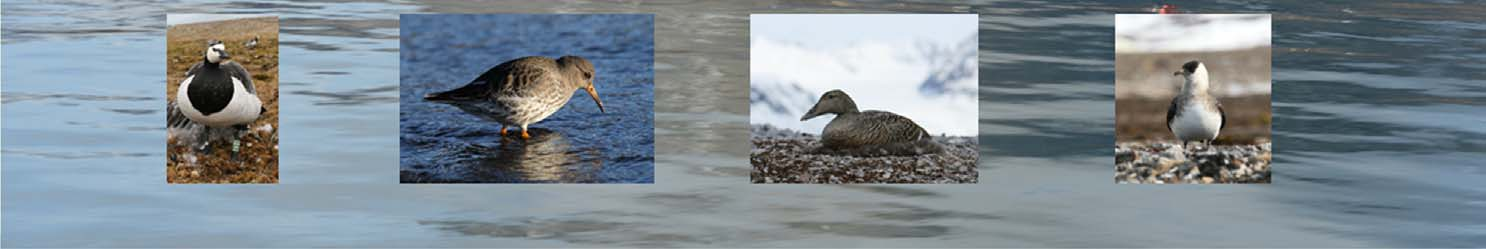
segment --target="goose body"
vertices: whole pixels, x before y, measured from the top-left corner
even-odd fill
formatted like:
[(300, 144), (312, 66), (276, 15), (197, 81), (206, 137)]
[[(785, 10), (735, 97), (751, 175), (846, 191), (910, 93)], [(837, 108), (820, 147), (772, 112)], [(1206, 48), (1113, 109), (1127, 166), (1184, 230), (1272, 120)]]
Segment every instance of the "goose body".
[(428, 94), (424, 99), (454, 106), (465, 112), (487, 120), (502, 124), (501, 135), (506, 134), (506, 126), (521, 126), (523, 138), (529, 138), (527, 126), (545, 119), (563, 107), (572, 96), (575, 90), (584, 89), (603, 112), (603, 105), (593, 85), (594, 73), (594, 66), (585, 59), (575, 56), (564, 56), (555, 60), (547, 57), (531, 56), (507, 61), (490, 69), (464, 86), (447, 91)]
[(235, 159), (237, 150), (237, 136), (251, 123), (257, 120), (265, 110), (262, 100), (258, 97), (249, 72), (241, 64), (226, 60), (231, 58), (220, 41), (210, 41), (203, 61), (193, 65), (186, 73), (186, 78), (178, 85), (174, 101), (167, 105), (167, 120), (169, 128), (182, 128), (189, 127), (193, 124), (203, 126), (200, 149), (209, 149), (211, 141), (219, 139), (231, 139), (234, 145), (233, 153)]
[(230, 58), (226, 53), (222, 44), (216, 43), (209, 48), (207, 59), (192, 66), (186, 77), (178, 87), (176, 94), (176, 107), (187, 118), (193, 122), (211, 127), (224, 127), (246, 124), (256, 120), (263, 111), (262, 102), (258, 97), (250, 75), (246, 69), (236, 62), (224, 60)]

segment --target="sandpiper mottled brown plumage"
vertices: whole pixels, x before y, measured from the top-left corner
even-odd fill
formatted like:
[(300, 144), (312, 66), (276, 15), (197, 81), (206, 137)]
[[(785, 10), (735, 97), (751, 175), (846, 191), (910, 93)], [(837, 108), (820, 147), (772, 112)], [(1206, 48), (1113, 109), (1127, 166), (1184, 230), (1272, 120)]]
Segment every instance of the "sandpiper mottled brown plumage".
[(602, 113), (604, 109), (593, 83), (595, 72), (594, 66), (584, 58), (569, 55), (554, 59), (538, 56), (525, 57), (505, 62), (490, 69), (464, 86), (456, 89), (426, 95), (424, 99), (452, 105), (470, 114), (502, 124), (501, 135), (507, 134), (507, 126), (520, 126), (522, 130), (521, 135), (522, 139), (531, 138), (526, 128), (530, 124), (539, 122), (557, 111), (572, 97), (574, 90), (583, 89), (592, 98)]
[(941, 148), (931, 141), (932, 136), (926, 131), (910, 119), (890, 112), (870, 110), (860, 112), (853, 100), (842, 90), (832, 90), (822, 95), (818, 101), (800, 120), (804, 121), (825, 114), (837, 114), (823, 130), (821, 136), (821, 141), (827, 151), (843, 154), (868, 155), (909, 155), (931, 153), (937, 153)]

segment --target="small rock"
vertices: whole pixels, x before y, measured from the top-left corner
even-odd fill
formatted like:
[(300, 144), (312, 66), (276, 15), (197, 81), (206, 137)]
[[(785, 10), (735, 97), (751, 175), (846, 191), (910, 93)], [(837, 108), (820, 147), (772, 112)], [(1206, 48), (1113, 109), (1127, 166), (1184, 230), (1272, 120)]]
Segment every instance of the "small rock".
[(1190, 146), (1161, 142), (1118, 143), (1116, 149), (1116, 181), (1123, 183), (1135, 182), (1148, 183), (1184, 182), (1193, 183), (1269, 183), (1270, 146), (1268, 143), (1253, 145), (1214, 145), (1210, 146), (1194, 144)]

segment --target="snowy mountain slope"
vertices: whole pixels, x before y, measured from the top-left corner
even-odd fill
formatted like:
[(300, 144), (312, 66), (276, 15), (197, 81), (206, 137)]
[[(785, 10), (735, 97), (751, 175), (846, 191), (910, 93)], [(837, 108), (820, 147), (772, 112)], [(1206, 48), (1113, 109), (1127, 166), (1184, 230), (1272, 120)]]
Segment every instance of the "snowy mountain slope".
[(926, 40), (904, 43), (861, 41), (841, 46), (824, 46), (808, 47), (804, 44), (783, 41), (756, 35), (751, 44), (750, 82), (751, 124), (765, 124), (817, 134), (834, 116), (829, 115), (803, 122), (798, 120), (814, 103), (822, 93), (834, 89), (845, 90), (863, 110), (881, 110), (894, 112), (914, 120), (931, 133), (964, 136), (977, 136), (978, 104), (978, 81), (976, 36), (973, 30), (955, 42), (937, 42)]

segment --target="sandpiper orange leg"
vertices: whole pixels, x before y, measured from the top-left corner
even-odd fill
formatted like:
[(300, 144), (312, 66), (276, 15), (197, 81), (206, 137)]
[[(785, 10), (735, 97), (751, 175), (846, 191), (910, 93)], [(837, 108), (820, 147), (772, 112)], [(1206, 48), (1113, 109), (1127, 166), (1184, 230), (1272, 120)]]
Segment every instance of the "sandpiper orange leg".
[(503, 124), (500, 130), (500, 135), (503, 136), (507, 135), (507, 127), (504, 125)]
[(529, 139), (530, 137), (529, 133), (526, 125), (522, 125), (522, 127), (521, 138), (525, 139)]

